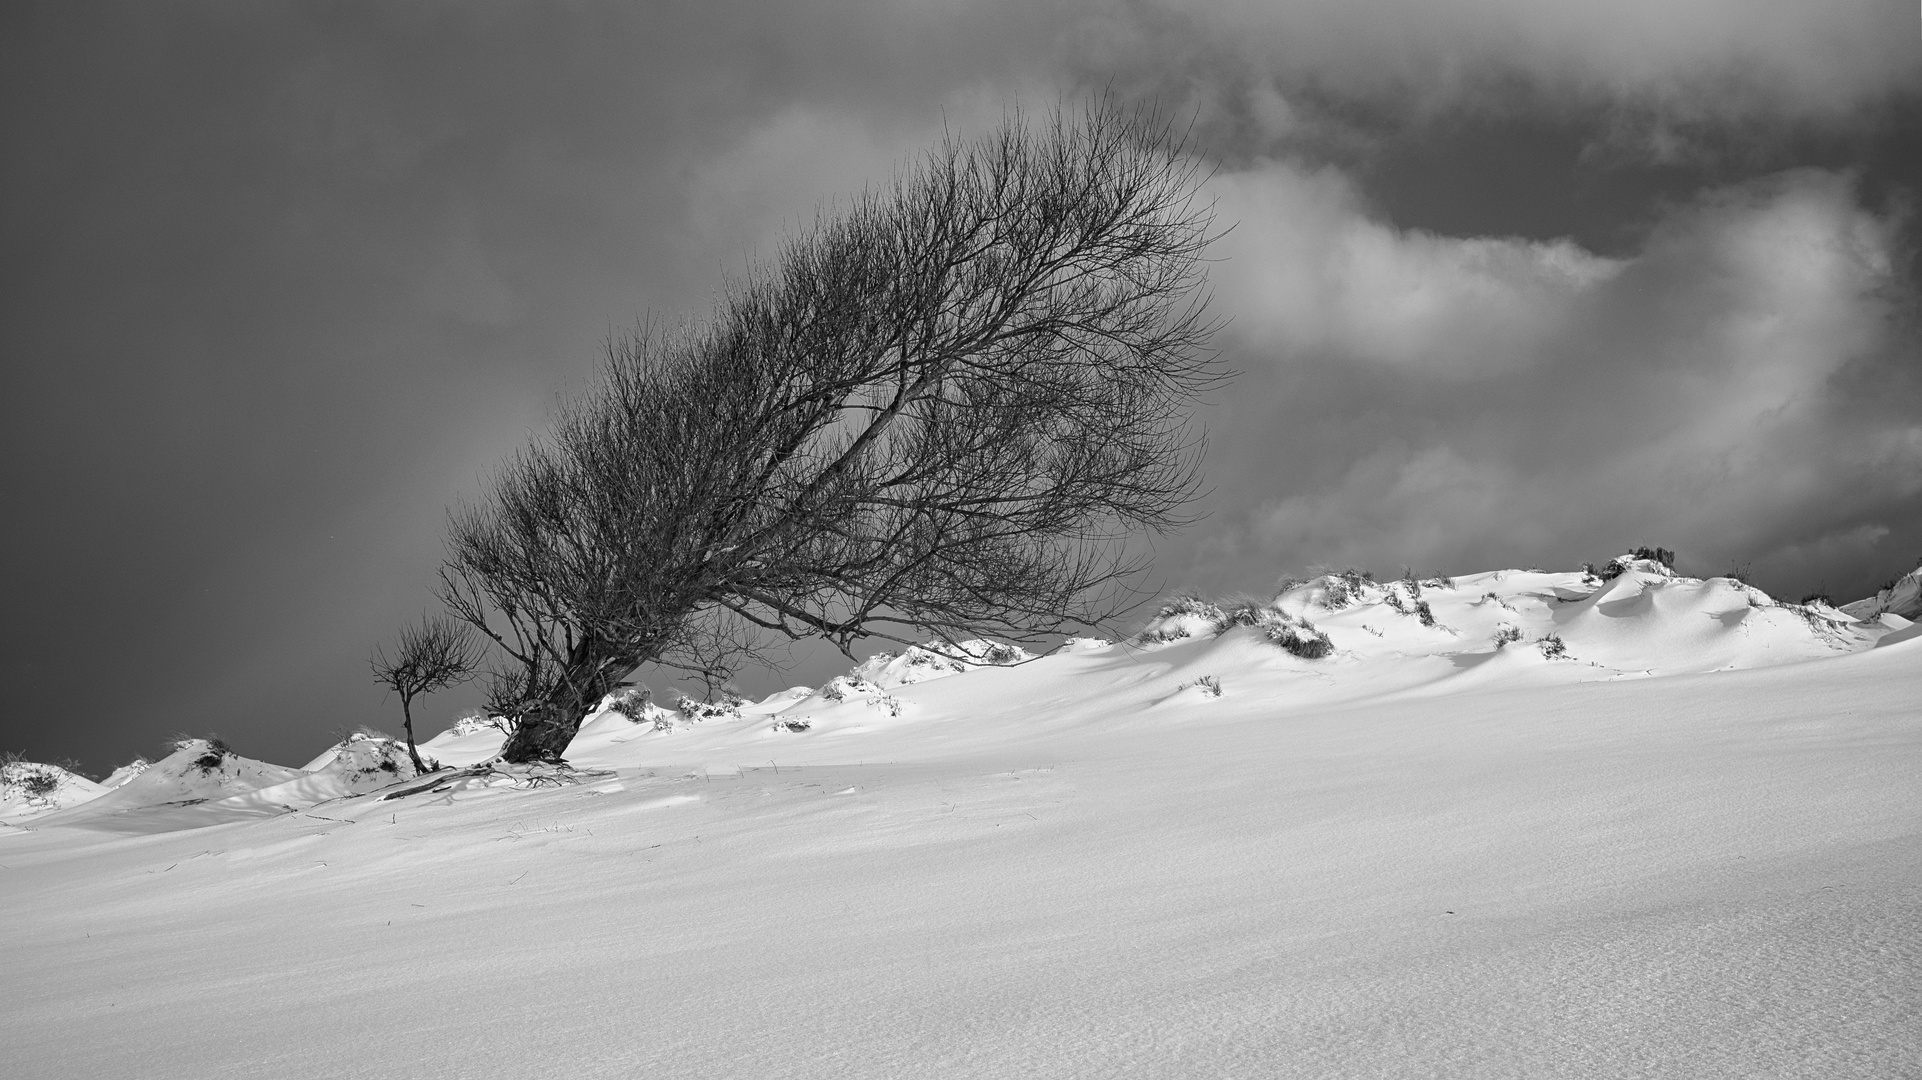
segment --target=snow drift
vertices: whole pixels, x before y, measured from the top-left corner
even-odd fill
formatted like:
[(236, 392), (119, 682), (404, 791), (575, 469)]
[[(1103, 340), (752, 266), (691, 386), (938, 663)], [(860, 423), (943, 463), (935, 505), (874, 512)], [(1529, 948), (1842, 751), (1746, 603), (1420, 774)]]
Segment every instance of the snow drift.
[[(1922, 769), (1922, 644), (1904, 615), (1780, 603), (1736, 580), (1681, 578), (1660, 563), (1624, 560), (1619, 576), (1523, 571), (1386, 582), (1333, 574), (1262, 599), (1176, 604), (1126, 642), (1076, 641), (1044, 657), (876, 658), (826, 686), (685, 710), (610, 701), (569, 747), (573, 784), (541, 787), (512, 771), (384, 783), (380, 746), (349, 740), (297, 771), (187, 747), (93, 800), (0, 827), (0, 942), (20, 993), (0, 1021), (12, 1068), (35, 1077), (339, 1076), (347, 1030), (355, 1075), (570, 1077), (1053, 1075), (1878, 1077), (1909, 1074), (1922, 1058), (1922, 827), (1913, 780)], [(501, 743), (498, 728), (466, 723), (422, 747), (450, 767), (485, 761)], [(1276, 626), (1326, 636), (1328, 653), (1303, 657), (1276, 641)]]

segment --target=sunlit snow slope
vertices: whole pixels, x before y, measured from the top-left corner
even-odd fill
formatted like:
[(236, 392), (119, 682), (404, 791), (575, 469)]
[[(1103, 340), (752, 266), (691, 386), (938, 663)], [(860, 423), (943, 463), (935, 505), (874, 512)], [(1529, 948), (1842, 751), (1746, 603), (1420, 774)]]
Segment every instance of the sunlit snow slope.
[[(1320, 579), (1264, 604), (1179, 604), (1129, 643), (1077, 642), (1045, 658), (884, 656), (827, 685), (732, 709), (600, 712), (569, 749), (582, 783), (531, 789), (513, 772), (464, 776), (399, 799), (353, 793), (386, 783), (377, 748), (342, 744), (304, 773), (186, 748), (103, 796), (0, 827), (0, 933), (12, 991), (0, 1020), (8, 1074), (33, 1077), (1442, 1076), (1889, 1077), (1922, 1069), (1922, 639), (1902, 615), (1780, 605), (1736, 581), (1680, 579), (1653, 562), (1612, 577), (1513, 571), (1423, 583)], [(502, 737), (485, 726), (423, 747), (448, 766), (486, 760)], [(1324, 634), (1334, 651), (1308, 660), (1273, 643)]]

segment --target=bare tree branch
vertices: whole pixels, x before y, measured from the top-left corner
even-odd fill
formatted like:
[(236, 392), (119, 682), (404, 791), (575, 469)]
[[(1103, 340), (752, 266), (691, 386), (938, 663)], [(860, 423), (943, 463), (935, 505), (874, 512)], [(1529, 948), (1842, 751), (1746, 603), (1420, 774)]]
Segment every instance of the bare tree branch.
[(564, 410), (551, 435), (506, 463), (480, 504), (454, 512), (440, 591), (452, 614), (493, 640), (511, 664), (496, 675), (490, 699), (520, 722), (504, 753), (509, 761), (558, 758), (590, 706), (642, 663), (659, 662), (720, 677), (756, 654), (756, 633), (825, 637), (847, 652), (864, 636), (905, 641), (892, 626), (952, 640), (985, 633), (1025, 640), (1069, 622), (1100, 622), (1120, 609), (1138, 564), (1124, 549), (1130, 533), (1179, 527), (1196, 489), (1199, 442), (1187, 426), (1191, 398), (1224, 377), (1205, 347), (1212, 329), (1199, 288), (1212, 216), (1198, 201), (1199, 168), (1165, 123), (1100, 102), (1083, 111), (1058, 110), (1038, 125), (1014, 114), (986, 139), (945, 141), (915, 167), (787, 243), (772, 264), (728, 285), (710, 321), (669, 332), (645, 325), (610, 345), (601, 387)]
[(395, 651), (390, 657), (384, 647), (377, 647), (369, 662), (377, 681), (395, 691), (401, 698), (406, 736), (411, 760), (418, 774), (428, 771), (417, 750), (411, 718), (411, 702), (419, 695), (447, 687), (471, 677), (483, 658), (482, 647), (470, 625), (443, 618), (422, 617), (420, 623), (402, 628)]

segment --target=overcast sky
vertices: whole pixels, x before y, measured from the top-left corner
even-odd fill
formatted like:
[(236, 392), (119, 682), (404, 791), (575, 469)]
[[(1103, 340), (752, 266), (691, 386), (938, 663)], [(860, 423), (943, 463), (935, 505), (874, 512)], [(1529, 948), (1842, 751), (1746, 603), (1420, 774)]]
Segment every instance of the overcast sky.
[[(1102, 89), (1193, 118), (1224, 238), (1211, 273), (1224, 360), (1243, 374), (1209, 403), (1208, 520), (1159, 544), (1156, 581), (1210, 591), (1251, 590), (1319, 564), (1444, 573), (1601, 560), (1637, 543), (1670, 546), (1701, 575), (1748, 564), (1758, 585), (1790, 600), (1817, 588), (1854, 600), (1922, 557), (1922, 346), (1918, 346), (1917, 170), (1922, 154), (1922, 39), (1913, 5), (1864, 0), (1768, 5), (1721, 0), (1549, 3), (1524, 0), (1153, 0), (456, 5), (90, 4), (0, 4), (0, 396), (5, 438), (1, 747), (104, 771), (178, 732), (222, 732), (244, 754), (297, 765), (362, 722), (397, 729), (398, 708), (367, 677), (367, 650), (428, 604), (445, 512), (591, 377), (602, 340), (645, 315), (698, 316), (727, 273), (774, 249), (784, 231), (953, 130)], [(478, 696), (470, 690), (431, 702), (424, 735)]]

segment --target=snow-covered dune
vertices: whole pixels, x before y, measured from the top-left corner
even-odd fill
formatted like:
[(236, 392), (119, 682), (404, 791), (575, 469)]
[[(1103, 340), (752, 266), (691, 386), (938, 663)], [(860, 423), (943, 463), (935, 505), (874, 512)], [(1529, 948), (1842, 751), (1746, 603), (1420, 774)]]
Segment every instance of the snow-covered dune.
[(1844, 605), (1840, 610), (1854, 618), (1862, 620), (1872, 620), (1884, 614), (1892, 614), (1912, 622), (1922, 619), (1922, 566), (1918, 566), (1878, 592), (1875, 596)]
[[(232, 819), (233, 815), (214, 810), (232, 798), (299, 778), (303, 771), (243, 758), (219, 744), (190, 738), (179, 743), (174, 752), (112, 788), (105, 789), (93, 799), (37, 820), (35, 827), (71, 826), (135, 833), (198, 827)], [(254, 817), (286, 812), (287, 807), (265, 807), (237, 816)]]
[[(1617, 576), (1513, 571), (1415, 583), (1324, 578), (1248, 604), (1185, 603), (1127, 642), (1082, 641), (1030, 662), (947, 664), (887, 656), (821, 688), (710, 708), (602, 710), (569, 748), (578, 783), (536, 788), (497, 772), (386, 800), (345, 790), (375, 752), (349, 743), (294, 777), (177, 754), (91, 803), (0, 831), (0, 943), (16, 993), (0, 1018), (9, 1071), (29, 1077), (723, 1077), (1062, 1076), (1883, 1077), (1913, 1075), (1922, 1061), (1922, 640), (1903, 616), (1781, 604), (1730, 579), (1693, 580), (1629, 560)], [(443, 762), (482, 761), (501, 743), (499, 730), (473, 723), (425, 744)], [(1333, 651), (1308, 659), (1276, 642), (1325, 634)]]
[(9, 760), (0, 763), (0, 821), (19, 823), (29, 819), (43, 818), (62, 809), (92, 800), (104, 792), (107, 788), (58, 765)]

